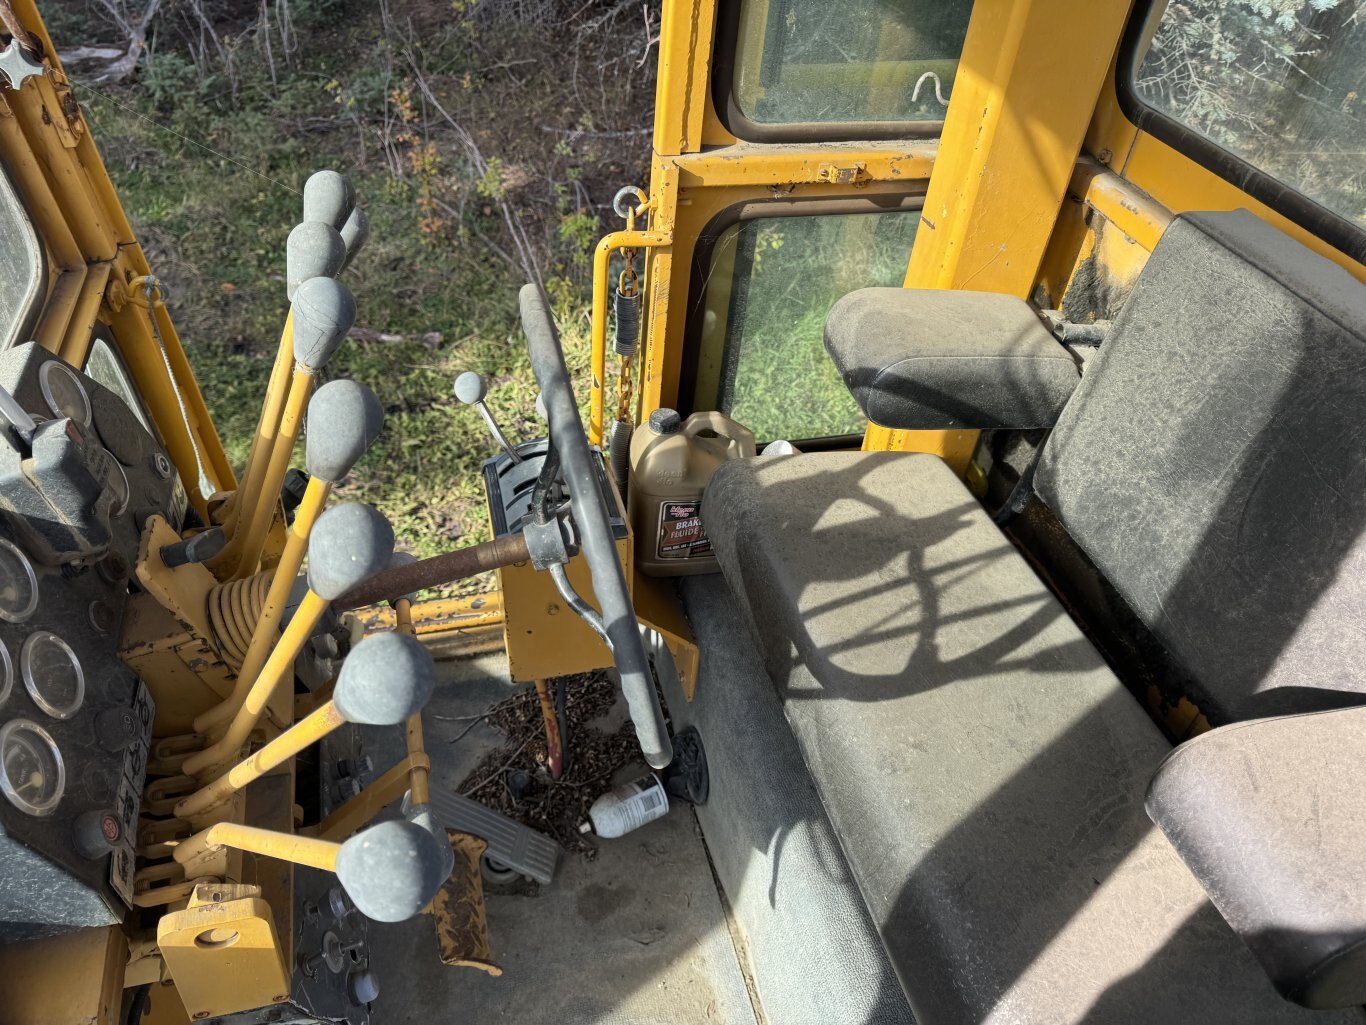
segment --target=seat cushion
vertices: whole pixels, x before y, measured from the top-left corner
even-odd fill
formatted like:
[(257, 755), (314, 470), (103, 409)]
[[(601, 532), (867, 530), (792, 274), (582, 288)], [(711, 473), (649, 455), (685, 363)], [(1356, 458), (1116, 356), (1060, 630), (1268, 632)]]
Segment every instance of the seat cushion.
[(1159, 769), (1148, 794), (1148, 809), (1226, 918), (1241, 935), (1285, 996), (1309, 1007), (1330, 1008), (1366, 1004), (1366, 771), (1362, 756), (1362, 739), (1366, 734), (1366, 707), (1233, 724), (1202, 735), (1178, 748)]
[(714, 573), (680, 580), (683, 602), (699, 648), (698, 684), (693, 700), (686, 701), (671, 674), (661, 676), (675, 731), (694, 724), (705, 740), (710, 780), (709, 800), (695, 809), (715, 871), (726, 893), (748, 954), (754, 988), (769, 1025), (855, 1022), (859, 1025), (915, 1025), (915, 1020), (874, 925), (863, 904), (778, 699), (724, 579)]
[(852, 872), (920, 1022), (1015, 1022), (1292, 1021), (1309, 1014), (1282, 1000), (1143, 810), (1144, 787), (1169, 747), (1044, 586), (943, 463), (928, 455), (881, 453), (827, 453), (730, 462), (717, 471), (706, 493), (702, 514), (728, 581), (744, 611)]
[(878, 425), (901, 429), (1002, 428), (1030, 429), (1052, 426), (1080, 379), (1076, 361), (1052, 336), (1029, 305), (1017, 297), (993, 293), (892, 288), (862, 288), (843, 297), (832, 307), (825, 324), (825, 346), (866, 417)]
[(1181, 216), (1168, 228), (1043, 452), (1036, 479), (1037, 492), (1077, 544), (1193, 682), (1195, 701), (1215, 724), (1366, 700), (1366, 465), (1366, 285), (1247, 212)]

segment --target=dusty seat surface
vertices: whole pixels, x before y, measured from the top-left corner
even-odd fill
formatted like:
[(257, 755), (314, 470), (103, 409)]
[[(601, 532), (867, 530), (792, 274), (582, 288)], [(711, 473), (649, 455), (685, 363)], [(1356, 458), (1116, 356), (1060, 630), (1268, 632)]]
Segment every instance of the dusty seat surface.
[(1366, 429), (1366, 285), (1246, 211), (1182, 215), (1168, 228), (1045, 447), (1036, 480), (1039, 497), (1161, 644), (1191, 686), (1196, 704), (1216, 723), (1366, 703)]
[(831, 309), (824, 328), (825, 347), (866, 417), (876, 424), (903, 429), (978, 428), (1035, 428), (1052, 426), (1079, 382), (1076, 360), (1052, 336), (1029, 305), (1017, 297), (1002, 294), (881, 287), (860, 289), (841, 298)]
[(1148, 809), (1226, 918), (1254, 952), (1285, 996), (1312, 1008), (1366, 1004), (1366, 774), (1361, 757), (1361, 737), (1366, 734), (1366, 707), (1241, 722), (1214, 730), (1183, 744), (1162, 764), (1149, 790)]
[(731, 462), (716, 472), (702, 511), (730, 585), (751, 627), (850, 869), (919, 1021), (926, 1022), (1360, 1021), (1355, 1012), (1315, 1016), (1283, 1001), (1143, 811), (1144, 788), (1169, 747), (1060, 606), (949, 470), (935, 457), (910, 454), (830, 453)]

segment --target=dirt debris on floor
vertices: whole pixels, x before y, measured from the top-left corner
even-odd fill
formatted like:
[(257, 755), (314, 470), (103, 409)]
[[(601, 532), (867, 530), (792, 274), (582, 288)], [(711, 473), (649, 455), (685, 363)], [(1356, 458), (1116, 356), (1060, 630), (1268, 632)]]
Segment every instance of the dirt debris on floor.
[[(630, 720), (604, 728), (604, 722), (617, 699), (616, 683), (605, 671), (597, 671), (551, 680), (551, 688), (565, 687), (563, 719), (567, 725), (569, 765), (560, 780), (552, 780), (548, 768), (545, 724), (535, 689), (529, 687), (489, 708), (476, 719), (498, 730), (506, 740), (487, 754), (456, 787), (458, 792), (554, 838), (564, 850), (591, 860), (597, 855), (597, 846), (578, 830), (593, 802), (611, 787), (614, 774), (641, 756)], [(514, 779), (524, 785), (516, 796), (510, 782)]]

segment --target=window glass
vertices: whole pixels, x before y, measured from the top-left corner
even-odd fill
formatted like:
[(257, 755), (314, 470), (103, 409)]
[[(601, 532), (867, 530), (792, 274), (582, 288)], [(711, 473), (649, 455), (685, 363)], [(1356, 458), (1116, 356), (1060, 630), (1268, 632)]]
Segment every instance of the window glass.
[(891, 286), (903, 283), (919, 214), (916, 210), (881, 213), (783, 217), (743, 221), (725, 230), (715, 244), (703, 302), (703, 326), (694, 409), (716, 408), (749, 427), (761, 441), (823, 437), (862, 432), (867, 423), (823, 347), (823, 325), (829, 309), (841, 296), (864, 286)]
[(88, 376), (111, 391), (120, 396), (146, 429), (152, 431), (137, 393), (120, 359), (103, 339), (95, 338), (92, 343), (84, 370)]
[(1358, 0), (1170, 0), (1151, 43), (1134, 72), (1133, 87), (1139, 99), (1320, 204), (1360, 225), (1366, 224), (1366, 28), (1366, 11)]
[(741, 0), (733, 89), (735, 104), (748, 120), (765, 124), (791, 124), (905, 121), (941, 121), (951, 90), (971, 8), (971, 0), (907, 0), (897, 3), (875, 0)]
[(39, 300), (42, 281), (42, 257), (37, 236), (5, 171), (0, 167), (0, 348), (6, 348), (20, 340), (19, 336)]

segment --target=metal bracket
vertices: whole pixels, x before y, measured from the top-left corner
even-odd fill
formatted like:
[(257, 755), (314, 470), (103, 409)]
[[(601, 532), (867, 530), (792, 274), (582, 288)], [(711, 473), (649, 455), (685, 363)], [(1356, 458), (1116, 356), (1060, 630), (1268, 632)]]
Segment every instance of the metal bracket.
[(19, 90), (26, 78), (43, 76), (45, 69), (44, 64), (29, 55), (17, 41), (12, 41), (7, 47), (0, 51), (0, 72), (3, 72), (8, 89)]
[(537, 523), (531, 518), (523, 525), (522, 530), (533, 567), (539, 571), (547, 570), (553, 565), (563, 565), (569, 561), (574, 543), (570, 527), (561, 517), (557, 516), (544, 523)]
[(829, 163), (821, 165), (818, 170), (818, 177), (821, 181), (836, 185), (849, 185), (860, 187), (867, 184), (871, 179), (864, 162), (856, 162), (847, 166), (841, 166)]

